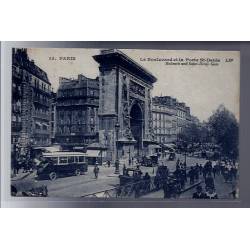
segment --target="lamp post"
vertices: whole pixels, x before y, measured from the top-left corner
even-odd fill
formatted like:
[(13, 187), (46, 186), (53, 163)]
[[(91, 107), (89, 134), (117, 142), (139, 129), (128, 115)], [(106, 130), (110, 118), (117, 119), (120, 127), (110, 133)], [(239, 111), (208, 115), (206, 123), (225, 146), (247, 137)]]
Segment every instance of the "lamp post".
[(101, 149), (101, 167), (103, 162), (102, 157), (102, 147)]
[(115, 174), (119, 174), (120, 173), (119, 170), (119, 162), (118, 147), (118, 142), (119, 130), (120, 126), (118, 122), (118, 120), (115, 125), (116, 139), (116, 153), (115, 168)]
[(129, 156), (129, 167), (131, 164), (131, 155), (130, 146), (129, 148), (129, 152), (128, 150)]
[(187, 160), (186, 162), (187, 154), (187, 144), (186, 141), (184, 145), (185, 149), (185, 166), (187, 166)]

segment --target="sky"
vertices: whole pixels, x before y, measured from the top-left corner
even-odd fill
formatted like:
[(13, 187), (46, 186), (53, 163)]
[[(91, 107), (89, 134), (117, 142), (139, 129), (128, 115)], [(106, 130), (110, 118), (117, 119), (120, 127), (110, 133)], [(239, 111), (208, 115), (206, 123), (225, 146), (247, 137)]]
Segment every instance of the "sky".
[[(239, 121), (239, 102), (240, 70), (240, 57), (239, 52), (227, 51), (181, 51), (159, 50), (128, 50), (122, 49), (123, 52), (153, 74), (157, 79), (152, 92), (152, 96), (159, 95), (167, 95), (177, 98), (179, 102), (184, 102), (191, 108), (191, 114), (197, 116), (201, 121), (206, 120), (216, 109), (221, 103), (233, 113)], [(101, 50), (97, 49), (39, 48), (28, 49), (29, 58), (34, 60), (37, 65), (46, 72), (54, 90), (58, 90), (59, 81), (59, 77), (67, 77), (76, 78), (79, 73), (91, 78), (96, 78), (99, 74), (98, 63), (93, 59), (93, 55), (99, 54)], [(76, 57), (76, 60), (58, 60), (62, 57), (68, 57)], [(211, 60), (214, 60), (215, 65), (211, 65)], [(51, 61), (50, 57), (57, 58)], [(181, 63), (189, 63), (186, 65), (181, 65)], [(195, 63), (198, 65), (189, 65), (191, 63)], [(208, 65), (203, 64), (209, 61)], [(199, 65), (201, 61), (203, 65)]]

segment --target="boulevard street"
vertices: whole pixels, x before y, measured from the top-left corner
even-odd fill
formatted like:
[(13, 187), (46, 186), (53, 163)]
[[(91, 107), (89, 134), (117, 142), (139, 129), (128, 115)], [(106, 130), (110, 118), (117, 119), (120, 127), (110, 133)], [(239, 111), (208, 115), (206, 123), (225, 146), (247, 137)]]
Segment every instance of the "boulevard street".
[[(80, 197), (85, 195), (94, 193), (106, 190), (111, 189), (119, 185), (119, 175), (114, 174), (115, 168), (111, 167), (100, 166), (100, 171), (97, 179), (96, 179), (93, 171), (94, 167), (89, 165), (87, 174), (76, 176), (71, 176), (67, 177), (59, 178), (54, 181), (48, 180), (37, 180), (35, 172), (28, 174), (20, 173), (19, 175), (12, 179), (12, 183), (17, 189), (20, 192), (29, 190), (31, 188), (46, 185), (48, 190), (48, 196), (53, 197)], [(215, 177), (215, 184), (217, 193), (220, 198), (228, 198), (228, 195), (232, 189), (232, 184), (228, 183), (224, 183), (224, 180), (222, 176)], [(163, 164), (168, 166), (170, 172), (175, 171), (176, 167), (176, 162), (178, 158), (180, 161), (184, 162), (186, 156), (178, 154), (175, 161), (169, 161), (168, 158), (160, 159), (159, 161), (159, 165)], [(186, 159), (188, 167), (196, 164), (196, 163), (204, 165), (206, 161), (205, 159), (187, 156)], [(162, 189), (158, 191), (150, 193), (142, 197), (155, 198), (161, 198), (165, 197)], [(156, 168), (148, 167), (140, 167), (143, 175), (147, 172), (151, 177), (156, 175)], [(195, 187), (181, 194), (181, 198), (192, 198), (192, 195), (195, 191)], [(122, 170), (123, 166), (120, 166), (120, 174), (122, 174)], [(204, 187), (204, 181), (201, 185)]]

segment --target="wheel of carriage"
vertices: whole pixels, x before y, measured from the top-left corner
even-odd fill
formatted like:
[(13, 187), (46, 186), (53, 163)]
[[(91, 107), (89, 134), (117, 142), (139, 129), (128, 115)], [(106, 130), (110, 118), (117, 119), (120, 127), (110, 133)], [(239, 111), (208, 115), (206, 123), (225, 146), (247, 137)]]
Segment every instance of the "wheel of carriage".
[(78, 176), (80, 176), (81, 172), (79, 169), (76, 169), (75, 171), (75, 175)]
[(56, 181), (57, 176), (58, 175), (54, 172), (51, 172), (49, 175), (50, 180), (54, 181), (55, 179)]

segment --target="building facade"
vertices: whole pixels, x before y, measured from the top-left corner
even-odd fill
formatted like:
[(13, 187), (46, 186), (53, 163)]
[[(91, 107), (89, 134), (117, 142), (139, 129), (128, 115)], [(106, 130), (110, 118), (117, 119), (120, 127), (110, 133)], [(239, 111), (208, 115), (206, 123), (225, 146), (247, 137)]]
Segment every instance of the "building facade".
[(82, 75), (78, 75), (77, 79), (60, 78), (59, 83), (59, 88), (57, 92), (56, 117), (56, 136), (55, 140), (64, 148), (71, 148), (76, 146), (86, 148), (86, 146), (94, 142), (98, 141), (98, 118), (99, 96), (99, 83), (98, 79), (91, 79), (86, 77)]
[(50, 130), (51, 106), (51, 83), (50, 83), (46, 73), (34, 63), (34, 61), (29, 59), (26, 49), (13, 49), (12, 54), (12, 145), (18, 148), (21, 155), (27, 154), (29, 148), (33, 147), (46, 146), (50, 145), (51, 141)]
[(99, 55), (95, 55), (94, 58), (99, 64), (99, 77), (100, 89), (99, 112), (99, 142), (107, 147), (107, 158), (110, 160), (120, 159), (124, 161), (131, 161), (131, 158), (138, 157), (149, 154), (150, 147), (154, 142), (152, 112), (151, 91), (153, 87), (153, 83), (157, 80), (154, 76), (126, 55), (120, 51), (115, 49), (102, 50)]
[(176, 102), (176, 107), (177, 113), (176, 111), (177, 127), (177, 138), (178, 140), (178, 135), (182, 133), (186, 125), (191, 122), (190, 106), (188, 108), (184, 102)]
[(56, 128), (56, 105), (57, 101), (56, 94), (55, 92), (52, 92), (51, 107), (51, 118), (50, 122), (51, 136), (51, 143), (53, 144), (55, 142)]
[(154, 132), (156, 136), (157, 142), (162, 144), (174, 142), (177, 140), (177, 125), (176, 112), (177, 114), (176, 105), (176, 99), (174, 99), (168, 96), (163, 96), (165, 97), (154, 97), (153, 100), (152, 112), (153, 114), (153, 122)]
[(155, 96), (153, 99), (153, 115), (154, 131), (156, 135), (158, 143), (169, 143), (177, 141), (180, 133), (182, 133), (186, 125), (192, 121), (190, 113), (190, 108), (186, 106), (185, 102), (178, 102), (177, 99), (170, 96)]

